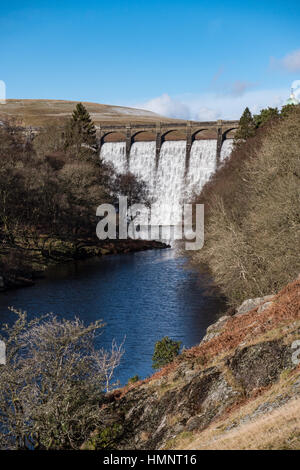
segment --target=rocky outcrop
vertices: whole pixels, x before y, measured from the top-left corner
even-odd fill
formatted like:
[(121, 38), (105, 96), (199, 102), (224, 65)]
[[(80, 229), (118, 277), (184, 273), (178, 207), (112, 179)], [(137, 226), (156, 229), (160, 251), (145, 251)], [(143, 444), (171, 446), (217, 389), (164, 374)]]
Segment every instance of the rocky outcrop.
[(259, 306), (260, 311), (262, 311), (270, 305), (271, 305), (271, 299), (275, 296), (271, 295), (266, 296), (252, 299), (248, 299), (243, 302), (240, 307), (237, 308), (236, 314), (239, 315), (246, 313), (255, 308)]
[[(298, 294), (300, 282), (296, 281), (276, 296), (248, 301), (247, 306), (252, 305), (252, 310), (245, 312), (245, 306), (232, 317), (224, 316), (208, 329), (205, 337), (199, 346), (183, 352), (176, 361), (147, 380), (117, 391), (106, 397), (106, 402), (100, 413), (105, 432), (112, 427), (118, 430), (110, 447), (120, 449), (158, 449), (172, 447), (179, 437), (201, 432), (217, 420), (222, 420), (231, 410), (243, 406), (244, 402), (263, 393), (279, 381), (283, 373), (292, 374), (296, 382), (299, 370), (292, 360), (292, 342), (300, 336), (299, 299)], [(93, 441), (85, 444), (86, 448), (100, 448), (102, 431), (96, 431), (93, 436)], [(294, 395), (299, 394), (300, 390), (296, 386)]]

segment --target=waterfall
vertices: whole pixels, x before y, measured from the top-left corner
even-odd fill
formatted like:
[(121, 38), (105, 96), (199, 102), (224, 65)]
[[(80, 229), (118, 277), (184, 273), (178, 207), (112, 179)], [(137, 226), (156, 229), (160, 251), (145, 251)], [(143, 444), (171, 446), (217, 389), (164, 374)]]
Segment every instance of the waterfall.
[(220, 161), (222, 162), (227, 158), (230, 156), (233, 146), (233, 139), (228, 139), (224, 141), (221, 150), (221, 156)]
[(125, 142), (117, 142), (113, 143), (109, 142), (104, 144), (101, 149), (100, 157), (105, 161), (113, 163), (118, 173), (125, 173), (127, 164), (126, 159), (126, 146)]
[(211, 175), (216, 169), (216, 162), (217, 140), (200, 140), (194, 142), (191, 149), (190, 160), (189, 168), (186, 180), (186, 197), (189, 199), (194, 191), (199, 193), (203, 186), (209, 179)]
[(186, 141), (169, 141), (162, 144), (157, 171), (154, 193), (157, 204), (160, 211), (158, 219), (154, 222), (159, 223), (164, 223), (174, 225), (181, 221), (177, 219), (181, 216), (177, 206), (181, 203), (184, 190), (184, 183), (186, 147)]
[(156, 150), (156, 143), (152, 141), (150, 142), (136, 142), (132, 144), (130, 152), (129, 167), (129, 171), (135, 175), (143, 179), (147, 183), (151, 197), (155, 196), (154, 195), (154, 191), (156, 175), (156, 164), (155, 160)]
[[(150, 195), (160, 209), (159, 220), (154, 220), (154, 223), (168, 223), (172, 221), (171, 225), (175, 224), (180, 220), (181, 214), (179, 206), (183, 201), (190, 202), (194, 192), (199, 193), (216, 169), (216, 160), (217, 140), (199, 140), (192, 143), (189, 165), (186, 172), (186, 141), (167, 141), (162, 143), (157, 170), (156, 166), (156, 142), (135, 142), (131, 147), (129, 161), (129, 171), (141, 178), (148, 184)], [(114, 143), (103, 143), (101, 150), (101, 158), (106, 161), (112, 162), (118, 172), (124, 173), (127, 167), (125, 142), (118, 142)], [(231, 153), (233, 140), (229, 139), (223, 142), (220, 159), (222, 163)]]

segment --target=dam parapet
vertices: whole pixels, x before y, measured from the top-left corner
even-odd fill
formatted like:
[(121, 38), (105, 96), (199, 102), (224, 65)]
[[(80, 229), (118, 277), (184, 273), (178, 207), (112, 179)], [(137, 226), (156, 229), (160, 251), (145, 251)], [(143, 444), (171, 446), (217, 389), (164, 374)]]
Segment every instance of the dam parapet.
[(113, 142), (126, 142), (126, 158), (129, 163), (131, 147), (136, 142), (155, 142), (156, 167), (158, 167), (159, 158), (162, 144), (167, 141), (186, 141), (186, 168), (188, 168), (192, 146), (193, 142), (199, 140), (217, 140), (216, 153), (217, 168), (221, 160), (221, 151), (223, 143), (227, 139), (232, 139), (239, 124), (239, 121), (228, 121), (220, 120), (215, 121), (200, 122), (196, 121), (170, 122), (141, 123), (132, 123), (124, 125), (120, 124), (110, 125), (112, 124), (103, 124), (98, 127), (99, 149), (104, 143)]

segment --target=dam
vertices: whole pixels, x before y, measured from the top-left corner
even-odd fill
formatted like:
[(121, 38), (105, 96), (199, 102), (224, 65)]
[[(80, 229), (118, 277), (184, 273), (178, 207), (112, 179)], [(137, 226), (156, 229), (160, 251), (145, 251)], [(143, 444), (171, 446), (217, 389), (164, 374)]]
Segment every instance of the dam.
[(111, 142), (125, 142), (126, 159), (129, 160), (131, 147), (134, 142), (141, 141), (155, 141), (156, 167), (158, 163), (161, 147), (165, 141), (182, 140), (186, 141), (186, 168), (188, 165), (192, 145), (195, 140), (204, 140), (202, 139), (216, 140), (216, 155), (217, 167), (220, 162), (221, 152), (222, 146), (225, 140), (233, 138), (235, 132), (238, 127), (239, 121), (224, 121), (221, 120), (217, 121), (199, 122), (195, 121), (169, 122), (143, 123), (145, 124), (132, 123), (125, 125), (118, 124), (112, 125), (100, 125), (98, 129), (99, 141), (100, 150), (104, 143)]
[(129, 171), (146, 182), (149, 189), (150, 196), (159, 206), (164, 207), (162, 216), (164, 220), (172, 220), (171, 225), (178, 223), (178, 206), (183, 203), (191, 201), (194, 193), (199, 193), (210, 177), (222, 163), (231, 154), (234, 134), (238, 126), (238, 121), (218, 121), (214, 122), (163, 123), (136, 125), (100, 126), (99, 144), (100, 150), (100, 156), (104, 161), (111, 162), (119, 173), (125, 173)]

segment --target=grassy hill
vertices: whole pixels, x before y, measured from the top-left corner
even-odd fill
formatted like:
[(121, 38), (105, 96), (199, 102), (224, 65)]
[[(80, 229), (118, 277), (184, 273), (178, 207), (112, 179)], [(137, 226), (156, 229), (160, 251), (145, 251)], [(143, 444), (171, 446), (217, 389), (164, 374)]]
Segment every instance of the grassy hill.
[[(70, 116), (78, 101), (54, 100), (8, 99), (5, 105), (0, 105), (0, 119), (10, 118), (14, 118), (18, 120), (19, 124), (27, 126), (39, 126), (56, 122), (64, 119)], [(150, 111), (139, 109), (95, 103), (82, 102), (90, 114), (96, 125), (100, 123), (111, 123), (112, 121), (119, 124), (125, 124), (131, 122), (137, 122), (142, 123), (162, 121), (180, 121), (164, 117)]]

